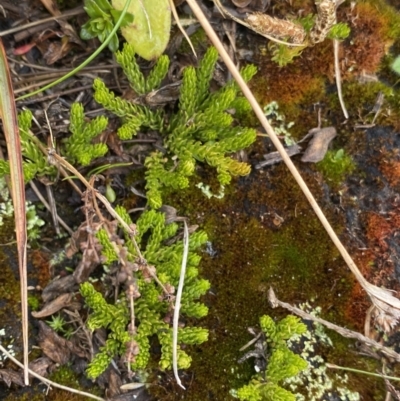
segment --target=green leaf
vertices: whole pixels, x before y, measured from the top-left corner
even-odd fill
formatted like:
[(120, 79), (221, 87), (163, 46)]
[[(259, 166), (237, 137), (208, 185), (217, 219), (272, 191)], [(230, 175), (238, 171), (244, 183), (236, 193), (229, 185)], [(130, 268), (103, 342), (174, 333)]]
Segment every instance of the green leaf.
[(391, 67), (393, 71), (394, 71), (398, 74), (400, 74), (400, 56), (398, 56), (393, 63)]
[[(128, 13), (126, 13), (124, 17), (120, 26), (123, 27), (133, 23), (134, 17), (132, 14)], [(120, 17), (120, 16), (122, 12), (118, 10), (112, 9), (111, 8), (110, 13), (114, 21), (114, 23), (116, 23)]]
[(94, 0), (101, 9), (108, 12), (111, 12), (112, 8), (113, 9), (110, 3), (106, 0)]
[(87, 40), (92, 39), (97, 36), (97, 33), (94, 33), (91, 27), (90, 22), (88, 22), (82, 26), (80, 33), (80, 38), (83, 40)]
[[(146, 0), (146, 2), (138, 1), (132, 1), (127, 11), (135, 16), (135, 23), (127, 25), (121, 29), (122, 34), (128, 43), (133, 45), (136, 53), (148, 61), (159, 57), (164, 51), (169, 41), (171, 25), (171, 13), (169, 4), (169, 0)], [(112, 4), (116, 10), (121, 10), (124, 6), (127, 0), (112, 0)]]
[(98, 5), (95, 0), (85, 0), (84, 3), (84, 8), (88, 15), (92, 18), (106, 17), (107, 15)]

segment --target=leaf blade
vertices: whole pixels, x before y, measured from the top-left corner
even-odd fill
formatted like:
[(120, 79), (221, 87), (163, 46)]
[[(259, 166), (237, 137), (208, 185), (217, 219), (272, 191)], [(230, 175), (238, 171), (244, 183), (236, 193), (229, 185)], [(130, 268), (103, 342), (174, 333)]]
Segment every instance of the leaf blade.
[(28, 319), (27, 286), (26, 251), (27, 238), (26, 223), (25, 188), (22, 165), (21, 147), (17, 119), (14, 96), (11, 78), (9, 71), (6, 54), (0, 37), (0, 117), (2, 118), (5, 137), (6, 138), (8, 154), (10, 165), (11, 191), (15, 214), (15, 221), (17, 244), (19, 269), (21, 286), (21, 301), (24, 356), (24, 376), (25, 384), (29, 384), (28, 371)]

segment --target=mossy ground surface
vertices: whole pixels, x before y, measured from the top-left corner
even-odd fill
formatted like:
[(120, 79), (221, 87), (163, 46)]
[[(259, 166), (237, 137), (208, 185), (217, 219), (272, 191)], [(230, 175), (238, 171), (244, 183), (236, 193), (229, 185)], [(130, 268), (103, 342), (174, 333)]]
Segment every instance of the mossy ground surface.
[[(189, 347), (188, 352), (193, 358), (191, 369), (180, 374), (187, 391), (180, 390), (170, 373), (162, 375), (162, 380), (149, 388), (158, 401), (174, 401), (233, 400), (228, 391), (246, 384), (254, 371), (250, 360), (241, 365), (236, 362), (244, 354), (238, 350), (253, 337), (246, 330), (250, 327), (258, 328), (259, 317), (267, 313), (278, 320), (288, 313), (282, 309), (270, 309), (266, 293), (271, 285), (280, 300), (293, 304), (308, 301), (322, 308), (322, 317), (333, 322), (362, 332), (369, 301), (350, 273), (285, 166), (279, 165), (252, 172), (249, 177), (234, 180), (223, 199), (206, 199), (198, 189), (190, 189), (166, 198), (166, 203), (177, 208), (180, 216), (189, 216), (191, 224), (198, 224), (209, 234), (213, 256), (204, 251), (201, 267), (203, 276), (211, 281), (212, 288), (203, 300), (210, 308), (209, 315), (198, 323), (210, 331), (209, 341), (198, 347)], [(287, 121), (296, 121), (291, 133), (298, 140), (318, 124), (317, 102), (321, 104), (321, 126), (336, 126), (338, 134), (330, 148), (334, 152), (342, 148), (355, 161), (356, 169), (333, 186), (315, 166), (302, 164), (294, 158), (310, 188), (367, 279), (378, 285), (390, 284), (390, 288), (399, 289), (400, 266), (395, 265), (388, 249), (397, 249), (395, 238), (400, 226), (397, 216), (400, 210), (394, 199), (400, 184), (399, 130), (400, 123), (398, 78), (390, 70), (389, 65), (394, 55), (385, 55), (390, 45), (399, 54), (399, 18), (387, 8), (383, 0), (359, 1), (353, 11), (345, 4), (339, 7), (339, 20), (351, 22), (352, 35), (341, 44), (343, 95), (351, 115), (351, 119), (344, 123), (334, 84), (332, 43), (328, 40), (306, 50), (287, 67), (280, 68), (270, 60), (263, 38), (252, 36), (252, 46), (259, 71), (251, 85), (262, 106), (276, 99)], [(3, 265), (0, 280), (0, 306), (7, 305), (10, 309), (1, 308), (0, 318), (7, 334), (19, 336), (19, 292), (16, 266), (11, 266), (7, 255), (1, 252), (0, 260)], [(380, 369), (379, 362), (358, 354), (354, 342), (329, 331), (335, 347), (323, 350), (327, 362), (374, 372)], [(349, 388), (360, 392), (363, 400), (383, 400), (386, 395), (383, 380), (349, 373)], [(379, 92), (385, 94), (385, 104), (374, 123), (389, 127), (382, 130), (355, 129), (356, 125), (371, 124), (374, 115), (372, 111)], [(6, 401), (43, 401), (43, 392), (36, 387), (14, 394), (9, 391)], [(268, 140), (260, 137), (249, 153), (250, 162), (260, 161), (265, 153), (274, 150)], [(312, 2), (295, 1), (291, 4), (280, 2), (281, 14), (301, 9), (306, 15), (314, 10)], [(40, 261), (40, 252), (37, 256), (37, 265), (43, 267), (37, 279), (42, 286), (48, 278), (48, 270)], [(384, 82), (360, 82), (361, 73), (372, 76), (379, 71)], [(202, 170), (198, 172), (218, 193), (218, 185), (212, 182), (213, 171)], [(75, 400), (74, 396), (63, 393), (56, 400)], [(124, 201), (128, 209), (136, 206), (136, 198)], [(254, 117), (250, 115), (244, 120), (254, 122)], [(376, 210), (383, 212), (384, 217), (377, 215)], [(70, 373), (64, 371), (68, 383)], [(2, 244), (10, 241), (5, 237)]]
[[(369, 301), (347, 268), (285, 166), (277, 165), (253, 172), (250, 176), (236, 181), (227, 191), (224, 200), (206, 199), (196, 190), (190, 190), (168, 199), (168, 203), (177, 207), (179, 214), (189, 216), (193, 224), (199, 224), (208, 232), (215, 256), (204, 255), (202, 264), (204, 276), (212, 282), (212, 289), (205, 299), (210, 307), (210, 315), (200, 323), (210, 329), (210, 340), (200, 348), (192, 350), (193, 360), (191, 371), (184, 376), (188, 390), (183, 392), (166, 379), (165, 387), (154, 393), (163, 400), (229, 400), (228, 390), (242, 386), (252, 375), (251, 362), (237, 364), (241, 354), (238, 350), (252, 338), (247, 331), (248, 326), (258, 328), (258, 318), (267, 313), (279, 320), (287, 311), (270, 309), (267, 299), (267, 289), (272, 286), (281, 300), (294, 304), (312, 300), (312, 306), (322, 306), (322, 317), (335, 323), (362, 332)], [(360, 199), (375, 198), (378, 187), (387, 188), (388, 179), (381, 178), (363, 185), (374, 164), (389, 176), (393, 186), (387, 193), (394, 193), (393, 183), (399, 184), (398, 168), (387, 168), (378, 152), (366, 158), (371, 134), (355, 130), (354, 125), (371, 123), (373, 117), (370, 113), (380, 92), (386, 96), (389, 112), (379, 114), (374, 123), (399, 127), (398, 96), (394, 77), (385, 61), (382, 68), (386, 83), (358, 81), (360, 71), (377, 73), (388, 42), (393, 44), (393, 33), (400, 25), (387, 11), (385, 2), (361, 2), (357, 6), (359, 21), (352, 28), (351, 37), (342, 44), (342, 53), (348, 64), (342, 72), (344, 97), (352, 115), (345, 125), (334, 85), (332, 43), (328, 41), (307, 50), (288, 67), (278, 68), (262, 51), (264, 41), (255, 39), (252, 45), (257, 49), (255, 59), (260, 71), (250, 84), (262, 106), (277, 100), (287, 121), (296, 121), (291, 132), (294, 138), (300, 139), (312, 128), (318, 126), (318, 113), (314, 105), (321, 101), (321, 126), (334, 125), (339, 133), (330, 148), (333, 156), (340, 148), (348, 158), (348, 167), (342, 173), (332, 162), (319, 167), (297, 163), (304, 178), (333, 226), (366, 276), (372, 279), (378, 273), (375, 264), (376, 253), (360, 249), (365, 223), (353, 217), (371, 210), (362, 201), (362, 211), (358, 207)], [(375, 360), (357, 355), (355, 343), (329, 331), (335, 347), (323, 351), (327, 361), (343, 366), (352, 366), (372, 372), (380, 368)], [(381, 380), (349, 373), (349, 389), (359, 392), (363, 400), (383, 400), (385, 396), (384, 384)], [(274, 150), (267, 139), (260, 138), (249, 152), (250, 160), (260, 160), (264, 154)], [(390, 130), (375, 140), (378, 150), (387, 139), (392, 150), (399, 135)], [(368, 43), (373, 49), (360, 59), (366, 35), (374, 38)], [(340, 18), (350, 22), (351, 14), (344, 11)], [(255, 121), (249, 116), (246, 121)]]
[[(272, 310), (268, 305), (267, 292), (270, 286), (274, 288), (279, 299), (294, 304), (312, 300), (313, 306), (322, 306), (324, 318), (341, 325), (352, 327), (345, 312), (351, 296), (354, 280), (297, 186), (285, 167), (280, 165), (263, 172), (254, 172), (248, 177), (236, 181), (222, 200), (214, 199), (208, 200), (197, 190), (189, 190), (176, 197), (169, 198), (168, 202), (177, 206), (180, 214), (189, 216), (192, 222), (200, 223), (208, 233), (215, 256), (205, 253), (202, 262), (203, 274), (213, 285), (205, 300), (210, 308), (209, 316), (201, 321), (201, 325), (210, 329), (209, 341), (191, 352), (193, 362), (190, 375), (185, 376), (188, 391), (182, 392), (175, 386), (167, 385), (169, 395), (165, 396), (165, 388), (155, 393), (164, 400), (176, 400), (182, 398), (195, 401), (207, 399), (224, 400), (234, 399), (228, 395), (230, 389), (241, 387), (253, 374), (251, 362), (236, 363), (243, 353), (238, 350), (252, 338), (246, 330), (250, 327), (258, 328), (259, 317), (266, 313), (278, 319), (288, 314), (285, 310)], [(344, 220), (324, 199), (324, 194), (314, 173), (305, 173), (305, 177), (339, 235), (344, 226)], [(335, 351), (329, 351), (330, 361), (350, 365), (353, 357), (349, 358), (349, 351), (354, 351), (354, 344), (336, 337)], [(364, 378), (355, 377), (352, 387), (361, 389)]]

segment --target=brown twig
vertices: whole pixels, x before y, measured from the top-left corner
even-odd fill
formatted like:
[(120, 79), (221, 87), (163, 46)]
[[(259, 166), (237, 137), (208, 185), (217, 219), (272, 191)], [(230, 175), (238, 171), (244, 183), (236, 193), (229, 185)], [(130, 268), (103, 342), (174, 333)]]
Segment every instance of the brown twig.
[(4, 36), (21, 31), (26, 30), (32, 27), (51, 21), (56, 21), (58, 20), (67, 18), (81, 14), (82, 14), (86, 13), (81, 5), (80, 7), (70, 10), (59, 16), (50, 17), (37, 21), (36, 21), (17, 27), (6, 30), (0, 32), (0, 37)]
[[(47, 202), (45, 198), (44, 198), (34, 182), (32, 181), (31, 180), (30, 185), (31, 187), (42, 203), (46, 208), (47, 210), (51, 212), (52, 210), (50, 206)], [(71, 235), (74, 233), (72, 229), (64, 222), (58, 214), (56, 214), (57, 219), (58, 221), (65, 230)]]
[[(55, 382), (49, 380), (38, 374), (30, 369), (27, 369), (30, 375), (36, 378), (45, 383), (49, 386), (52, 386), (72, 393), (81, 395), (90, 398), (100, 401), (106, 401), (106, 400), (102, 398), (89, 393), (88, 393), (78, 390), (65, 386), (59, 384)], [(23, 368), (23, 364), (22, 364), (16, 359), (1, 345), (0, 346), (0, 351), (5, 355), (18, 366), (22, 368)]]
[(373, 340), (361, 334), (342, 327), (334, 324), (318, 317), (312, 315), (306, 312), (301, 309), (284, 302), (278, 300), (272, 288), (270, 288), (268, 292), (268, 298), (270, 305), (274, 308), (280, 306), (301, 317), (306, 320), (310, 320), (321, 324), (330, 329), (335, 331), (344, 337), (349, 338), (355, 339), (369, 346), (378, 350), (388, 357), (393, 359), (398, 362), (400, 362), (400, 354), (396, 353), (393, 349), (388, 348)]

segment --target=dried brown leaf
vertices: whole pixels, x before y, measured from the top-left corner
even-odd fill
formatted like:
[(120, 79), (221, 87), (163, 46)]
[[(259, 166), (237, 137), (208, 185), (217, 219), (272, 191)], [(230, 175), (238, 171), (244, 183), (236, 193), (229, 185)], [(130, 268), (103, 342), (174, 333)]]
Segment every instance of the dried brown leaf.
[(70, 304), (73, 296), (74, 295), (70, 293), (66, 293), (61, 295), (44, 306), (41, 311), (36, 312), (32, 312), (32, 316), (36, 318), (41, 318), (49, 316), (57, 312)]
[(46, 357), (41, 357), (29, 363), (29, 368), (34, 372), (40, 375), (41, 376), (45, 377), (47, 376), (49, 372), (49, 368), (55, 364), (48, 358)]
[(301, 161), (305, 162), (309, 162), (316, 163), (323, 159), (328, 149), (330, 142), (336, 137), (337, 133), (335, 127), (328, 127), (320, 129), (316, 128), (309, 131), (310, 134), (314, 131), (313, 137), (308, 146), (301, 160)]
[(83, 358), (87, 357), (86, 352), (68, 340), (60, 336), (52, 329), (42, 321), (39, 321), (39, 328), (38, 343), (44, 354), (53, 361), (61, 365), (65, 364), (71, 360), (73, 354)]
[(66, 293), (74, 291), (77, 287), (77, 283), (72, 275), (70, 275), (58, 279), (48, 284), (42, 293), (42, 298), (44, 302), (48, 302), (56, 297), (61, 293)]
[(24, 381), (22, 376), (22, 372), (18, 372), (10, 369), (0, 369), (0, 378), (9, 388), (13, 383), (23, 387), (24, 385)]

